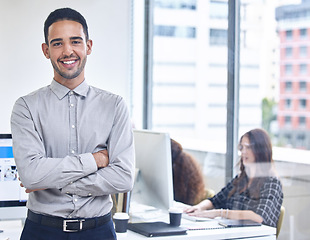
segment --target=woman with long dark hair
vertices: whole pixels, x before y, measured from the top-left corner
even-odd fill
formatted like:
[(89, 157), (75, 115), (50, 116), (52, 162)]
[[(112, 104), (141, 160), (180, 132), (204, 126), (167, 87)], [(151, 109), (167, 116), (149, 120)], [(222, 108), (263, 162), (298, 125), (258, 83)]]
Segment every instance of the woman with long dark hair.
[(232, 219), (248, 219), (274, 227), (276, 227), (280, 215), (280, 211), (283, 200), (283, 195), (281, 181), (277, 178), (274, 166), (274, 162), (272, 156), (272, 147), (270, 139), (266, 131), (261, 129), (253, 129), (242, 136), (239, 143), (239, 151), (241, 152), (240, 163), (240, 173), (219, 192), (212, 198), (204, 200), (198, 204), (183, 210), (188, 214), (194, 216), (213, 218), (218, 217), (222, 217)]
[(174, 199), (175, 201), (184, 203), (189, 205), (193, 205), (198, 203), (202, 200), (206, 198), (207, 193), (205, 187), (204, 181), (203, 174), (198, 161), (189, 154), (183, 150), (182, 145), (175, 140), (171, 139), (172, 164), (173, 176)]

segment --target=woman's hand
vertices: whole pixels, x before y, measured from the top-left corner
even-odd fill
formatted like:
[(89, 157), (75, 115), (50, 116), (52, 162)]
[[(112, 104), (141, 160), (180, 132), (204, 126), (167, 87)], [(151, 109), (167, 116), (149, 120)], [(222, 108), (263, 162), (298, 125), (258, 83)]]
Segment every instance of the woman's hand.
[(200, 217), (211, 218), (220, 217), (221, 215), (221, 210), (217, 209), (214, 209), (210, 210), (199, 210), (201, 211), (197, 210), (193, 212), (187, 214), (190, 216)]
[(189, 213), (193, 213), (198, 211), (202, 211), (201, 207), (197, 206), (199, 205), (195, 205), (193, 206), (187, 207), (183, 209), (183, 212), (189, 214)]
[(206, 199), (204, 200), (198, 204), (196, 205), (184, 208), (184, 212), (187, 213), (189, 213), (200, 212), (204, 210), (213, 209), (214, 207), (212, 203), (209, 199)]

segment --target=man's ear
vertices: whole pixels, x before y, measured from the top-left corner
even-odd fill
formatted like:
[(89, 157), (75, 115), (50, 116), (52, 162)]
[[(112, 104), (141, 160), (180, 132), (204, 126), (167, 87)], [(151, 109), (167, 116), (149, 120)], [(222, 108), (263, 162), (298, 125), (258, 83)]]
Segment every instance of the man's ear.
[(49, 53), (49, 47), (46, 43), (42, 43), (42, 47), (41, 45), (43, 53), (46, 58), (49, 59), (50, 58)]
[(92, 40), (88, 40), (86, 44), (87, 44), (87, 55), (90, 55), (92, 51), (92, 47), (93, 43)]

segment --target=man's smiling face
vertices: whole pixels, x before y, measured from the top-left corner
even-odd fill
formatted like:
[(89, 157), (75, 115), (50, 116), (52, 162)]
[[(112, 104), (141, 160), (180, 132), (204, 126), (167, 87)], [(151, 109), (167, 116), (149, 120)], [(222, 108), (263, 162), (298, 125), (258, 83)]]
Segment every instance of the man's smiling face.
[(42, 49), (46, 57), (51, 60), (54, 70), (54, 79), (58, 82), (66, 86), (67, 86), (71, 79), (78, 85), (84, 80), (84, 68), (86, 63), (87, 57), (91, 52), (92, 44), (91, 40), (86, 41), (85, 36), (82, 25), (77, 22), (69, 20), (63, 20), (54, 23), (49, 27), (48, 34), (48, 45), (44, 43), (42, 45)]

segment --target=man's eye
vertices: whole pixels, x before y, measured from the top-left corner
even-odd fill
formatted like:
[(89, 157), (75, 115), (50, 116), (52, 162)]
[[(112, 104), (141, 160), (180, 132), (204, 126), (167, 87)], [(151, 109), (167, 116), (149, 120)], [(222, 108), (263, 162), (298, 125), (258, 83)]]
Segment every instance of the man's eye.
[(80, 41), (72, 41), (72, 44), (80, 44)]
[(53, 43), (53, 46), (57, 47), (55, 46), (60, 46), (62, 44), (59, 42), (55, 42), (57, 43)]

